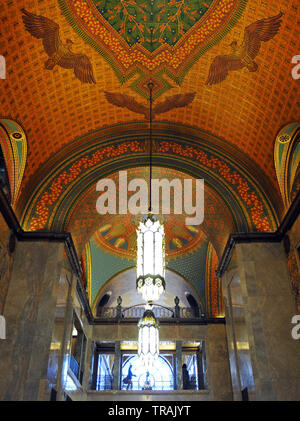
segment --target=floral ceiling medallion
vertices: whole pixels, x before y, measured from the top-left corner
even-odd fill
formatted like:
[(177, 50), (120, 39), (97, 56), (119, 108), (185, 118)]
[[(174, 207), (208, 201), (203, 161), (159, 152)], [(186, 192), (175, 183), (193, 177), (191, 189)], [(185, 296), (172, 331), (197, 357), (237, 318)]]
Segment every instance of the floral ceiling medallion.
[(147, 97), (146, 81), (150, 79), (156, 84), (155, 99), (172, 86), (164, 78), (165, 74), (176, 83), (180, 85), (186, 73), (196, 60), (221, 39), (235, 24), (244, 10), (247, 0), (58, 0), (66, 17), (74, 29), (108, 61), (115, 71), (121, 82), (129, 80), (139, 74), (130, 87), (144, 97)]

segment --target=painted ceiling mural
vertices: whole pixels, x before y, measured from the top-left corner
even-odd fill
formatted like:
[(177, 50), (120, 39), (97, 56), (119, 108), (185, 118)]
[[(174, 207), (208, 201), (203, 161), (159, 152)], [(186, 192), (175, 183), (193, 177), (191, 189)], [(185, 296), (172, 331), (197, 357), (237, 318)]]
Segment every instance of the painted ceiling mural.
[[(216, 271), (218, 264), (218, 258), (213, 246), (206, 236), (202, 234), (202, 239), (200, 245), (189, 254), (183, 254), (175, 259), (171, 256), (170, 251), (167, 256), (166, 270), (180, 275), (190, 286), (202, 304), (202, 310), (210, 317), (219, 317), (223, 315), (223, 307), (220, 280), (216, 275)], [(131, 259), (118, 254), (117, 250), (112, 250), (101, 242), (98, 239), (97, 233), (95, 233), (86, 244), (81, 258), (84, 271), (91, 308), (95, 311), (98, 302), (114, 280), (117, 275), (120, 279), (119, 282), (127, 284), (127, 293), (130, 292), (135, 296), (135, 256)], [(122, 273), (133, 268), (132, 278), (122, 277)], [(169, 305), (174, 306), (174, 296)], [(117, 297), (111, 297), (114, 301)], [(140, 297), (135, 297), (138, 301)]]
[[(117, 217), (102, 217), (95, 212), (96, 191), (95, 184), (99, 179), (116, 173), (120, 168), (129, 170), (134, 177), (147, 165), (147, 140), (149, 113), (148, 82), (154, 82), (154, 162), (160, 174), (165, 168), (172, 176), (177, 171), (195, 177), (203, 177), (207, 183), (206, 216), (201, 227), (185, 227), (181, 220), (175, 225), (172, 214), (165, 224), (168, 236), (167, 251), (170, 267), (192, 279), (192, 268), (197, 268), (197, 256), (204, 252), (206, 265), (201, 280), (201, 298), (210, 314), (222, 314), (221, 286), (214, 272), (229, 234), (234, 231), (275, 231), (282, 217), (285, 201), (294, 197), (299, 188), (299, 148), (291, 149), (277, 142), (282, 130), (300, 121), (299, 81), (291, 78), (291, 58), (300, 52), (299, 32), (300, 10), (296, 0), (119, 0), (21, 0), (17, 2), (2, 2), (0, 13), (1, 31), (0, 54), (6, 57), (7, 79), (1, 80), (0, 117), (7, 122), (18, 121), (23, 143), (15, 137), (13, 153), (6, 153), (13, 189), (14, 208), (25, 230), (65, 230), (71, 232), (80, 256), (93, 233), (94, 245), (113, 261), (130, 264), (134, 256), (134, 229), (129, 217), (124, 217), (121, 225)], [(1, 143), (7, 142), (8, 124), (0, 125)], [(289, 169), (284, 168), (281, 157), (290, 153)], [(284, 178), (288, 170), (290, 175), (289, 186)], [(94, 284), (93, 297), (100, 291)], [(190, 266), (191, 272), (183, 274)], [(86, 274), (92, 269), (87, 265)]]
[(144, 97), (148, 96), (147, 83), (151, 80), (154, 84), (154, 98), (160, 95), (173, 86), (165, 79), (165, 74), (179, 85), (187, 71), (200, 56), (223, 37), (232, 27), (240, 16), (247, 2), (243, 0), (136, 0), (96, 0), (59, 0), (62, 10), (74, 29), (111, 64), (121, 82), (139, 76), (130, 84), (131, 88)]
[[(28, 203), (23, 216), (23, 227), (30, 230), (53, 229), (66, 229), (66, 217), (69, 217), (74, 206), (74, 199), (78, 200), (84, 197), (84, 193), (92, 182), (95, 192), (95, 184), (101, 177), (95, 175), (99, 169), (107, 163), (113, 161), (115, 168), (121, 168), (123, 159), (143, 156), (145, 144), (137, 141), (118, 142), (115, 146), (109, 146), (91, 149), (88, 154), (85, 150), (80, 156), (73, 155), (64, 164), (60, 163), (59, 167), (53, 170), (37, 189)], [(234, 218), (238, 218), (239, 207), (241, 212), (241, 221), (235, 220), (237, 229), (261, 231), (271, 231), (277, 228), (277, 219), (271, 204), (264, 196), (254, 178), (239, 168), (232, 162), (230, 157), (219, 156), (211, 151), (206, 153), (194, 147), (183, 145), (175, 141), (156, 140), (156, 153), (165, 164), (167, 157), (175, 157), (179, 160), (184, 159), (194, 165), (196, 163), (205, 170), (205, 181), (209, 187), (209, 180), (212, 176), (215, 189), (216, 183), (220, 184), (219, 195), (229, 194), (227, 205), (231, 208)], [(95, 202), (92, 213), (96, 213)]]
[(16, 204), (25, 169), (27, 156), (27, 141), (25, 133), (22, 127), (15, 121), (8, 119), (0, 119), (0, 144), (5, 161), (9, 179), (11, 199), (11, 204), (14, 208)]
[(300, 123), (292, 123), (282, 128), (282, 129), (278, 134), (274, 147), (274, 158), (276, 173), (282, 197), (286, 210), (288, 209), (300, 188), (300, 143), (299, 139), (300, 135)]
[[(272, 156), (274, 140), (282, 126), (300, 119), (299, 82), (291, 78), (291, 59), (299, 49), (298, 20), (299, 10), (293, 0), (283, 2), (254, 0), (248, 1), (187, 1), (124, 1), (110, 11), (113, 1), (71, 0), (24, 0), (20, 2), (4, 2), (0, 12), (1, 30), (7, 35), (1, 38), (0, 53), (5, 56), (8, 77), (0, 82), (5, 94), (1, 99), (1, 116), (15, 119), (20, 122), (30, 140), (28, 150), (28, 164), (21, 187), (20, 193), (38, 169), (61, 148), (88, 132), (107, 126), (147, 119), (147, 113), (136, 112), (147, 107), (149, 75), (156, 80), (155, 105), (173, 102), (176, 94), (180, 104), (187, 95), (194, 95), (192, 101), (183, 102), (183, 106), (166, 107), (164, 112), (156, 113), (156, 120), (178, 123), (202, 129), (225, 139), (255, 161), (277, 186)], [(163, 37), (152, 39), (152, 52), (145, 35), (153, 27), (152, 34), (164, 31)], [(118, 101), (109, 101), (108, 96), (120, 94)], [(177, 68), (169, 56), (182, 60)], [(107, 34), (107, 41), (114, 48), (108, 48), (101, 36)], [(125, 56), (129, 61), (126, 69), (121, 63)], [(125, 54), (115, 53), (121, 46)], [(222, 82), (210, 84), (221, 77)], [(136, 18), (139, 26), (134, 27)], [(143, 35), (136, 35), (139, 29)], [(214, 68), (217, 62), (218, 73)]]

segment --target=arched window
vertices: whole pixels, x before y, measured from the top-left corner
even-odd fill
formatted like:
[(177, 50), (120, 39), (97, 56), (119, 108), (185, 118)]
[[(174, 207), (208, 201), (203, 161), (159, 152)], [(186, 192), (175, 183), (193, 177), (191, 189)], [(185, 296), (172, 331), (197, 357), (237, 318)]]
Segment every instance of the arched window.
[[(154, 364), (151, 370), (147, 373), (144, 368), (143, 364), (137, 355), (124, 355), (123, 358), (121, 381), (121, 390), (174, 390), (174, 374), (172, 366), (169, 360), (171, 356), (169, 357), (160, 355)], [(131, 365), (132, 379), (132, 388), (128, 383), (124, 383), (124, 380), (127, 376)]]
[(97, 306), (96, 318), (97, 317), (101, 317), (103, 314), (103, 310), (104, 306), (108, 303), (110, 296), (110, 294), (105, 294), (100, 300)]
[(11, 196), (10, 191), (9, 180), (6, 166), (4, 157), (1, 146), (0, 147), (0, 186), (4, 193), (9, 203), (11, 203)]
[(193, 312), (193, 317), (197, 318), (200, 317), (199, 308), (198, 304), (195, 298), (190, 294), (186, 294), (186, 296), (187, 300), (191, 307)]

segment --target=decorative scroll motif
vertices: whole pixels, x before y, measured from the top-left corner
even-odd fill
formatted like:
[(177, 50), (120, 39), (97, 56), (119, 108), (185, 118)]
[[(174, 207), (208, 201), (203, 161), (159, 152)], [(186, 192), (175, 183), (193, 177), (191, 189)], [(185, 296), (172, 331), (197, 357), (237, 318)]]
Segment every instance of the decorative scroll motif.
[(297, 122), (286, 125), (277, 135), (274, 147), (274, 159), (277, 178), (284, 205), (287, 211), (297, 193), (300, 189), (300, 144), (299, 140), (300, 134), (300, 123)]
[(224, 316), (224, 311), (222, 295), (221, 283), (221, 279), (216, 276), (216, 271), (219, 263), (217, 255), (215, 249), (210, 241), (207, 248), (207, 253), (205, 275), (205, 285), (206, 307), (207, 317), (219, 317)]
[(0, 119), (0, 143), (5, 162), (9, 180), (12, 206), (16, 204), (25, 168), (27, 156), (27, 141), (25, 133), (20, 125), (14, 121), (9, 119)]

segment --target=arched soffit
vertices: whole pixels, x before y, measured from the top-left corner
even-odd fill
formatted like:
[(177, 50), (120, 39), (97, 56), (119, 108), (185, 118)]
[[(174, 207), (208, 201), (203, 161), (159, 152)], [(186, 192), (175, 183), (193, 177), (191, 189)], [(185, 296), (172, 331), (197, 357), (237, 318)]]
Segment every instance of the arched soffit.
[(27, 156), (27, 142), (26, 135), (20, 124), (13, 120), (6, 118), (0, 118), (0, 142), (2, 153), (4, 158), (8, 176), (10, 188), (11, 205), (14, 207), (16, 205), (25, 168)]
[[(186, 299), (186, 293), (189, 293), (196, 297), (201, 307), (201, 311), (212, 317), (222, 316), (224, 313), (221, 284), (221, 280), (216, 275), (216, 269), (218, 265), (218, 258), (211, 242), (206, 238), (200, 248), (194, 253), (188, 256), (184, 255), (175, 260), (168, 261), (166, 265), (166, 293), (161, 298), (160, 304), (174, 307), (174, 297), (179, 296), (182, 306), (188, 306)], [(126, 294), (128, 302), (123, 300), (123, 305), (127, 306), (137, 304), (141, 302), (141, 297), (137, 294), (136, 287), (136, 269), (132, 261), (127, 261), (117, 256), (114, 256), (114, 262), (117, 263), (115, 272), (110, 276), (107, 275), (111, 272), (110, 260), (111, 256), (92, 241), (87, 242), (89, 252), (86, 247), (82, 257), (84, 267), (90, 267), (90, 275), (87, 279), (87, 289), (91, 307), (95, 310), (99, 301), (108, 291), (112, 293), (110, 300), (110, 306), (115, 306), (117, 297)]]
[[(147, 142), (149, 129), (145, 130), (145, 125), (129, 124), (101, 130), (78, 140), (58, 153), (36, 174), (35, 191), (31, 190), (29, 186), (25, 189), (18, 205), (24, 230), (64, 230), (68, 215), (87, 189), (100, 179), (122, 169), (148, 165)], [(279, 226), (275, 208), (280, 208), (274, 187), (259, 169), (249, 162), (248, 158), (239, 151), (229, 146), (225, 141), (183, 126), (172, 127), (161, 124), (153, 127), (155, 146), (153, 160), (153, 165), (180, 170), (197, 178), (204, 178), (206, 184), (219, 195), (231, 211), (236, 231), (274, 231)]]
[(292, 122), (281, 129), (276, 138), (274, 148), (274, 159), (277, 179), (285, 209), (287, 211), (300, 188), (300, 122)]
[[(91, 308), (94, 313), (100, 300), (108, 291), (111, 292), (109, 306), (114, 308), (117, 304), (118, 295), (122, 297), (122, 307), (127, 307), (143, 303), (142, 297), (137, 293), (136, 286), (136, 269), (132, 267), (129, 267), (117, 273), (109, 279), (101, 286), (93, 297)], [(179, 273), (169, 269), (166, 270), (166, 291), (156, 303), (168, 307), (175, 307), (174, 300), (175, 296), (178, 296), (180, 300), (180, 306), (185, 307), (189, 307), (189, 304), (186, 298), (186, 292), (191, 294), (195, 297), (200, 308), (203, 313), (206, 309), (205, 304), (205, 296), (200, 293), (199, 292), (192, 283)]]

